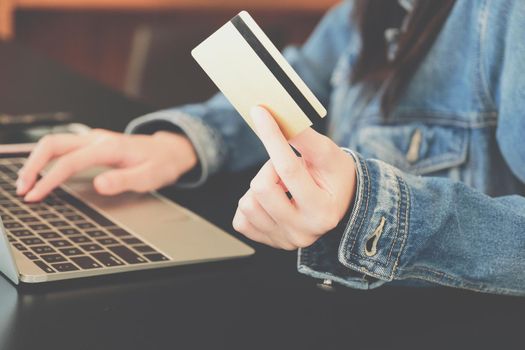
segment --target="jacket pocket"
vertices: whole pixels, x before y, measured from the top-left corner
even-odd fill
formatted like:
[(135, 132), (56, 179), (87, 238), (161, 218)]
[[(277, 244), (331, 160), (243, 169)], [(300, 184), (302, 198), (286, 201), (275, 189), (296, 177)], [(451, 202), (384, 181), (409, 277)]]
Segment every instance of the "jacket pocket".
[(421, 124), (410, 124), (389, 126), (391, 125), (365, 126), (358, 131), (355, 145), (359, 153), (368, 158), (374, 158), (382, 160), (406, 172), (418, 175), (436, 173), (458, 167), (467, 161), (468, 136), (468, 129), (448, 126)]

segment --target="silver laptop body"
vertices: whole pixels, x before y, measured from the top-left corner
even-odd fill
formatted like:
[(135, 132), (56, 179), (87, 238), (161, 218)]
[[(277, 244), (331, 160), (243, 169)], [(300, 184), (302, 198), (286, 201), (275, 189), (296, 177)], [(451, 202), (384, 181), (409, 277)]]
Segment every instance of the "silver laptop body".
[[(15, 200), (13, 192), (14, 173), (24, 160), (20, 158), (0, 158), (0, 209), (3, 220), (0, 224), (0, 271), (14, 283), (36, 283), (84, 277), (213, 261), (250, 256), (254, 253), (253, 249), (197, 215), (157, 193), (138, 194), (128, 193), (111, 197), (99, 196), (93, 189), (92, 180), (101, 169), (82, 173), (71, 179), (44, 203), (31, 205)], [(84, 208), (83, 211), (76, 211), (75, 203)], [(93, 218), (86, 214), (92, 213)]]

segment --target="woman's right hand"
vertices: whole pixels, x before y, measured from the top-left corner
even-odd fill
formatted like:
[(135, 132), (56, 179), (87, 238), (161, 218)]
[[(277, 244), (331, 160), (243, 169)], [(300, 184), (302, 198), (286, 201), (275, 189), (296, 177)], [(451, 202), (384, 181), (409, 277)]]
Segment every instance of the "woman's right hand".
[[(17, 181), (17, 193), (29, 202), (40, 201), (59, 185), (78, 172), (93, 166), (108, 166), (114, 168), (104, 172), (94, 178), (94, 186), (97, 192), (104, 195), (113, 195), (127, 191), (146, 192), (157, 189), (175, 182), (179, 177), (193, 168), (197, 163), (197, 156), (191, 143), (185, 136), (174, 133), (161, 131), (151, 135), (131, 135), (96, 129), (84, 135), (59, 134), (46, 136), (37, 144), (25, 164), (19, 172), (19, 177)], [(42, 178), (37, 179), (40, 172), (51, 160), (57, 160)]]

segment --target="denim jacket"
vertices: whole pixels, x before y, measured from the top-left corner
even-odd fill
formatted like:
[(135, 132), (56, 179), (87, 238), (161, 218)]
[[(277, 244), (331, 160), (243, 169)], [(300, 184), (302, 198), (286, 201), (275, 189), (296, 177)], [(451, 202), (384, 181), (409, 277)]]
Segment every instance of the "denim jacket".
[[(370, 289), (387, 283), (408, 284), (428, 283), (493, 293), (525, 295), (525, 0), (472, 0), (457, 2), (433, 46), (417, 70), (404, 94), (388, 119), (382, 117), (380, 111), (380, 93), (366, 100), (362, 98), (363, 85), (350, 83), (350, 73), (360, 49), (360, 38), (351, 21), (352, 2), (345, 2), (330, 10), (303, 47), (286, 48), (284, 55), (329, 111), (327, 133), (338, 145), (350, 149), (357, 165), (357, 191), (352, 210), (338, 229), (325, 235), (313, 245), (298, 251), (298, 270), (305, 274), (355, 288)], [(267, 155), (261, 143), (222, 95), (218, 94), (205, 103), (188, 105), (151, 114), (134, 120), (128, 127), (127, 132), (140, 132), (174, 124), (192, 140), (200, 161), (200, 178), (181, 185), (196, 186), (203, 183), (209, 175), (219, 171), (234, 171), (265, 161)]]

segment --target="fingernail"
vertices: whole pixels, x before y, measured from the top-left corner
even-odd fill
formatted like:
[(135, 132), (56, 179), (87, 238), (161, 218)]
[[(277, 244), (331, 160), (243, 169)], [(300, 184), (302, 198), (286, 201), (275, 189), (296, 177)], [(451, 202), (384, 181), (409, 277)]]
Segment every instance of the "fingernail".
[(37, 193), (33, 190), (34, 191), (30, 191), (24, 198), (24, 201), (28, 202), (32, 202), (36, 200), (37, 196)]
[(100, 176), (96, 178), (95, 179), (95, 185), (96, 189), (101, 190), (99, 191), (105, 192), (109, 190), (111, 186), (110, 180), (106, 177), (104, 176)]
[(16, 182), (16, 191), (18, 195), (20, 195), (24, 193), (27, 189), (27, 184), (22, 178), (18, 178)]
[(267, 119), (268, 115), (268, 112), (263, 108), (259, 106), (255, 106), (251, 108), (250, 113), (251, 116), (254, 123), (257, 124), (261, 123), (262, 122)]

